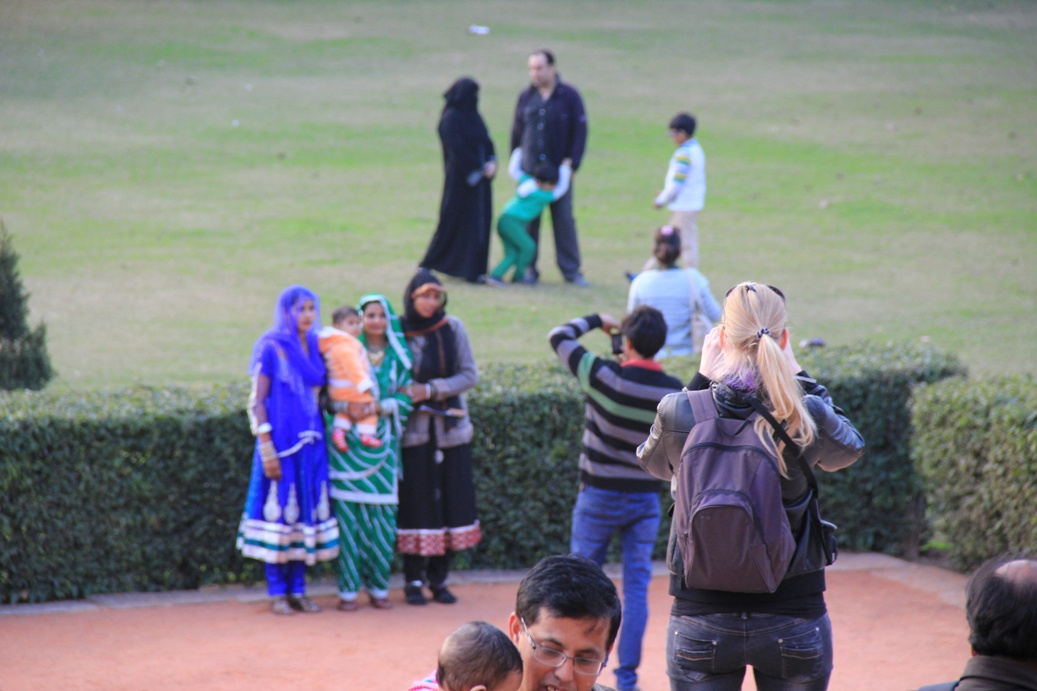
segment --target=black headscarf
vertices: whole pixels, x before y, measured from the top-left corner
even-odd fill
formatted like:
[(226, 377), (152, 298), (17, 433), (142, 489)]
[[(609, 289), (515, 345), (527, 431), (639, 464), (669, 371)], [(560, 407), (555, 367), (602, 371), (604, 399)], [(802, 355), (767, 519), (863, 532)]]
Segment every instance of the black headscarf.
[[(413, 294), (416, 290), (427, 284), (443, 285), (432, 272), (422, 268), (417, 271), (405, 289), (404, 296), (405, 313), (402, 321), (405, 334), (408, 338), (416, 336), (426, 336), (420, 352), (414, 352), (415, 360), (420, 360), (413, 374), (415, 383), (423, 383), (452, 376), (458, 372), (457, 352), (454, 334), (445, 314), (445, 290), (442, 304), (431, 317), (424, 318), (415, 310)], [(427, 406), (443, 410), (460, 405), (459, 397), (454, 396), (444, 401), (428, 401)], [(446, 418), (445, 423), (449, 429), (458, 422), (452, 418)]]

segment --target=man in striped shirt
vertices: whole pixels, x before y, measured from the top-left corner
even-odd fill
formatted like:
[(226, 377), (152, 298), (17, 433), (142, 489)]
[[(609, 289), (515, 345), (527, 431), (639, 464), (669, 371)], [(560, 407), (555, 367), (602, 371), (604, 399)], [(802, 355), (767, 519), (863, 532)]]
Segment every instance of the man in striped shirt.
[[(586, 396), (584, 434), (579, 462), (580, 488), (572, 516), (571, 552), (603, 564), (612, 535), (620, 533), (623, 565), (623, 617), (618, 646), (617, 690), (635, 689), (643, 635), (647, 619), (647, 592), (651, 576), (651, 555), (659, 528), (661, 483), (638, 466), (635, 449), (647, 439), (659, 401), (667, 394), (683, 389), (680, 380), (666, 374), (653, 358), (666, 341), (666, 323), (659, 310), (640, 305), (619, 324), (607, 314), (594, 314), (573, 320), (550, 331), (548, 340), (561, 361), (576, 376)], [(579, 337), (599, 327), (607, 334), (618, 332), (622, 338), (618, 362), (597, 356), (579, 344)]]

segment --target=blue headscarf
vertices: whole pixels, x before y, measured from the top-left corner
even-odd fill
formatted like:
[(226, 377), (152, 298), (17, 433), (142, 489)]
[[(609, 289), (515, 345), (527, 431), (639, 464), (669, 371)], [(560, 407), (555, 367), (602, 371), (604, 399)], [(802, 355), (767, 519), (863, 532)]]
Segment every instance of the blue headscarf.
[[(280, 295), (274, 311), (273, 326), (262, 335), (255, 343), (249, 365), (249, 375), (254, 376), (265, 345), (271, 342), (279, 346), (285, 355), (292, 369), (301, 379), (304, 386), (321, 386), (325, 383), (326, 370), (318, 345), (318, 333), (320, 329), (320, 308), (318, 296), (306, 287), (299, 285), (293, 285), (285, 289)], [(299, 317), (303, 303), (307, 300), (313, 300), (315, 312), (315, 321), (305, 335), (309, 353), (304, 353), (299, 340), (298, 325)]]

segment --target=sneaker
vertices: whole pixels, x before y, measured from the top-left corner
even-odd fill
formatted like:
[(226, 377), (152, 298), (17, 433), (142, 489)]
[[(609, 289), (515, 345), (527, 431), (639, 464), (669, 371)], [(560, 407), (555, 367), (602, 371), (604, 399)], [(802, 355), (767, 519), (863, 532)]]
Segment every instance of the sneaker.
[(537, 280), (527, 275), (524, 276), (520, 277), (513, 280), (513, 284), (520, 285), (529, 286), (531, 287), (537, 285)]
[(582, 274), (578, 274), (573, 277), (566, 279), (566, 282), (572, 285), (583, 287), (586, 287), (590, 285), (588, 281), (584, 278)]
[(449, 590), (445, 585), (435, 586), (437, 585), (429, 585), (433, 595), (432, 599), (441, 604), (453, 604), (457, 602), (457, 598)]
[(405, 599), (408, 605), (426, 605), (427, 601), (422, 591), (422, 588), (420, 584), (408, 584), (404, 586)]
[(531, 267), (526, 269), (526, 271), (521, 281), (529, 285), (535, 285), (539, 279), (539, 275), (537, 271)]
[(503, 281), (492, 276), (487, 276), (485, 280), (485, 285), (493, 287), (505, 287), (507, 284)]
[(378, 437), (366, 434), (362, 434), (360, 437), (361, 443), (368, 448), (377, 449), (383, 447), (383, 441)]
[(632, 282), (636, 277), (638, 274), (629, 271), (625, 271), (624, 274), (628, 281)]
[(348, 445), (345, 438), (346, 431), (340, 428), (335, 428), (332, 433), (332, 441), (336, 449), (342, 452), (346, 452), (348, 449)]

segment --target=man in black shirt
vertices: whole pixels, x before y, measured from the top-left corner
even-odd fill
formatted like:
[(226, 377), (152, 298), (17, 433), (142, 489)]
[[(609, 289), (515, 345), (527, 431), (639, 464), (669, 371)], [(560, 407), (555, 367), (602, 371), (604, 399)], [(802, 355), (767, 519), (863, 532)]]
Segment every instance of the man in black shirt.
[[(530, 174), (538, 163), (546, 161), (558, 166), (566, 158), (572, 159), (573, 174), (579, 169), (586, 144), (587, 132), (586, 116), (581, 96), (575, 88), (561, 80), (557, 73), (553, 54), (544, 48), (531, 54), (528, 60), (531, 85), (520, 94), (517, 102), (511, 133), (511, 150), (522, 149), (522, 170)], [(557, 264), (566, 282), (577, 285), (587, 285), (580, 268), (581, 263), (575, 222), (572, 210), (573, 187), (571, 182), (569, 192), (550, 205), (555, 244)], [(540, 217), (529, 223), (528, 230), (535, 242), (539, 242)], [(534, 281), (538, 276), (535, 256), (529, 272)]]

